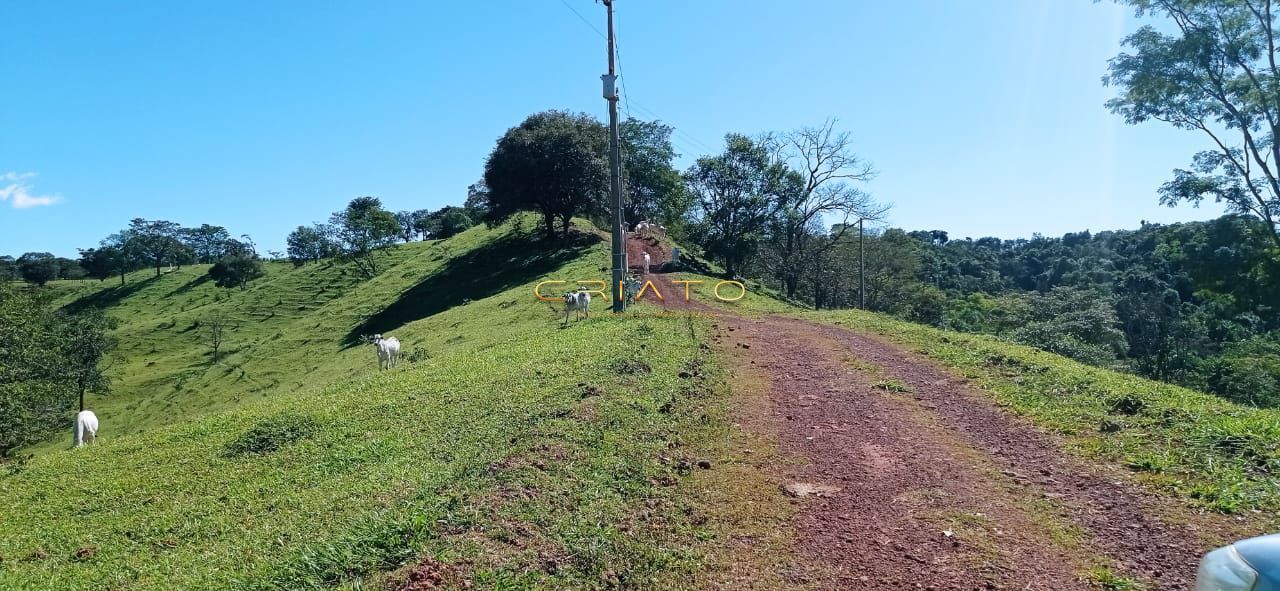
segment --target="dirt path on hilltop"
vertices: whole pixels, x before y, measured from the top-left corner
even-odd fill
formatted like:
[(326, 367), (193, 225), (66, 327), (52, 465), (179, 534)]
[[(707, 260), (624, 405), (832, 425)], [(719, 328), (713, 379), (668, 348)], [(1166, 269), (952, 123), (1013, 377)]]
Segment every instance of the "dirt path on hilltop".
[[(769, 434), (789, 461), (776, 468), (789, 491), (779, 491), (779, 501), (798, 504), (790, 525), (795, 537), (788, 577), (798, 586), (820, 589), (879, 590), (921, 589), (946, 590), (996, 589), (1080, 591), (1104, 587), (1108, 573), (1140, 582), (1151, 591), (1191, 589), (1200, 555), (1227, 540), (1250, 533), (1220, 516), (1198, 515), (1180, 503), (1158, 498), (1131, 482), (1128, 473), (1065, 455), (1057, 438), (997, 407), (989, 397), (929, 360), (886, 341), (850, 330), (780, 316), (742, 317), (668, 296), (663, 307), (715, 313), (716, 345), (734, 364), (768, 376), (767, 395), (751, 398), (770, 405), (766, 412), (743, 412), (740, 427)], [(655, 273), (649, 277), (664, 294), (680, 292), (668, 274)], [(633, 240), (628, 249), (638, 252), (653, 245)]]

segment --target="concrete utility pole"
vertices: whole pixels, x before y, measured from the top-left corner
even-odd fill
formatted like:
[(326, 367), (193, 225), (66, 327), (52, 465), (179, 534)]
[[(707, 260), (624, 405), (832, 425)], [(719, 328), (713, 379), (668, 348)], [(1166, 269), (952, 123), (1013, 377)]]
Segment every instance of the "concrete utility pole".
[(611, 173), (611, 195), (614, 209), (612, 213), (612, 247), (613, 259), (612, 276), (613, 312), (618, 313), (624, 312), (626, 306), (623, 285), (626, 268), (625, 235), (626, 228), (623, 218), (623, 200), (618, 122), (618, 94), (616, 82), (613, 16), (613, 0), (601, 0), (607, 9), (608, 21), (607, 48), (608, 52), (608, 74), (602, 76), (604, 96), (608, 102), (610, 119), (609, 126), (610, 140), (609, 153)]

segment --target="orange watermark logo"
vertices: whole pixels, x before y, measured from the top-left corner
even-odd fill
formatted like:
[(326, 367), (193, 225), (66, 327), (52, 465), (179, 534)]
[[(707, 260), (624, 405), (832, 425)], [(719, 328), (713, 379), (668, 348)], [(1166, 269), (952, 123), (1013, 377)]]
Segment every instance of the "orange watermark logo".
[[(721, 301), (730, 302), (737, 301), (745, 297), (747, 290), (743, 283), (731, 280), (724, 280), (715, 284), (712, 291), (715, 298)], [(575, 282), (580, 290), (602, 299), (608, 299), (608, 294), (604, 291), (608, 285), (607, 281), (589, 280), (579, 280)], [(563, 285), (571, 282), (562, 280), (546, 280), (534, 286), (534, 296), (541, 301), (561, 301), (561, 296), (545, 296), (542, 292), (544, 286)], [(654, 283), (650, 280), (646, 280), (635, 295), (635, 300), (639, 302), (649, 290), (660, 301), (665, 301), (665, 297)], [(694, 285), (707, 282), (703, 280), (672, 280), (674, 284), (683, 285), (684, 297), (686, 302), (691, 301), (691, 294)], [(619, 291), (626, 292), (625, 282), (619, 285)], [(725, 293), (731, 295), (734, 290), (738, 291), (737, 296), (727, 297)], [(582, 289), (593, 285), (596, 289)]]

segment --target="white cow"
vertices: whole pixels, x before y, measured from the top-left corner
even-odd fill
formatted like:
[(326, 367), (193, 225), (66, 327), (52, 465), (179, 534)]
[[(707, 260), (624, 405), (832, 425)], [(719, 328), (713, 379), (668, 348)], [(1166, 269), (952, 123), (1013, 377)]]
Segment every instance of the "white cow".
[(649, 275), (650, 269), (651, 258), (649, 252), (643, 252), (643, 271), (645, 275)]
[(99, 426), (99, 422), (96, 416), (92, 411), (86, 410), (82, 410), (77, 415), (74, 436), (74, 446), (78, 448), (92, 442), (96, 439), (96, 433)]
[(397, 366), (399, 353), (401, 348), (399, 340), (394, 336), (385, 338), (380, 334), (375, 334), (371, 340), (376, 349), (380, 370), (393, 368)]
[(579, 320), (581, 315), (585, 314), (585, 317), (589, 319), (590, 293), (583, 291), (569, 292), (564, 294), (565, 308), (565, 321), (564, 325), (568, 325), (568, 319), (570, 311), (575, 312), (575, 320)]

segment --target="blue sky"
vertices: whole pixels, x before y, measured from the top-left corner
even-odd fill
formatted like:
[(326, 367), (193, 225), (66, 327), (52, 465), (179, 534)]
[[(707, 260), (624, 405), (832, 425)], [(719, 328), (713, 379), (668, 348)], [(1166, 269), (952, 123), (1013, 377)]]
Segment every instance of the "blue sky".
[[(497, 137), (529, 113), (554, 107), (606, 115), (598, 78), (605, 68), (604, 39), (571, 8), (603, 30), (603, 7), (588, 0), (495, 0), (487, 2), (50, 2), (0, 4), (0, 78), (0, 254), (47, 250), (68, 257), (137, 217), (225, 225), (235, 234), (250, 233), (263, 250), (279, 250), (292, 227), (321, 220), (355, 196), (374, 194), (395, 210), (460, 204)], [(1215, 217), (1220, 208), (1160, 208), (1155, 189), (1206, 143), (1197, 135), (1154, 124), (1129, 127), (1102, 106), (1113, 92), (1099, 81), (1122, 36), (1141, 25), (1120, 6), (1076, 0), (906, 0), (893, 2), (720, 0), (616, 0), (625, 112), (674, 124), (682, 167), (721, 146), (724, 133), (787, 130), (836, 116), (880, 174), (866, 189), (894, 206), (889, 223), (911, 229), (946, 229), (954, 236), (1023, 236), (1138, 226), (1140, 220), (1167, 222)]]

